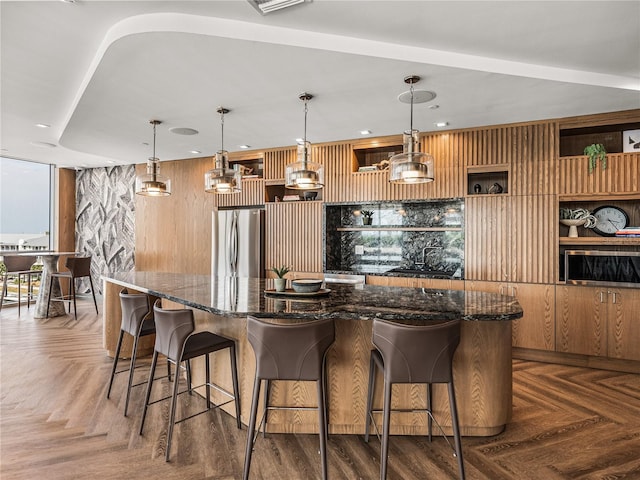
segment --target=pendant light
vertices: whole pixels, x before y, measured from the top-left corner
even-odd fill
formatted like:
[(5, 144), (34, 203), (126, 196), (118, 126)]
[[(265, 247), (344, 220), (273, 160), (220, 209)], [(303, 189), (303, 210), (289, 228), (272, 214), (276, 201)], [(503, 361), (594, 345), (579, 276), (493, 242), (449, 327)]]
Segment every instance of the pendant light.
[(412, 75), (405, 78), (404, 82), (410, 85), (410, 99), (411, 107), (410, 130), (404, 132), (403, 137), (403, 153), (395, 155), (390, 158), (390, 182), (400, 184), (410, 184), (425, 183), (434, 181), (434, 160), (431, 154), (423, 153), (419, 151), (419, 131), (413, 128), (414, 84), (420, 80), (419, 76)]
[(224, 117), (230, 110), (223, 107), (218, 107), (217, 111), (220, 115), (221, 121), (221, 149), (215, 155), (214, 168), (205, 173), (205, 191), (209, 193), (222, 194), (227, 194), (238, 193), (241, 191), (242, 179), (242, 173), (229, 167), (228, 155), (228, 151), (224, 150)]
[(304, 135), (303, 142), (297, 145), (297, 161), (286, 166), (285, 171), (285, 184), (286, 188), (293, 189), (306, 190), (319, 189), (323, 187), (323, 182), (324, 170), (322, 165), (314, 162), (310, 161), (311, 153), (311, 145), (306, 139), (307, 122), (308, 102), (314, 96), (305, 92), (299, 95), (299, 99), (304, 102)]
[(151, 120), (150, 122), (153, 126), (153, 157), (149, 158), (147, 162), (147, 174), (136, 176), (135, 185), (135, 193), (139, 195), (148, 196), (167, 196), (171, 195), (171, 183), (170, 179), (164, 176), (160, 175), (160, 169), (159, 160), (156, 156), (156, 126), (162, 123), (160, 120)]

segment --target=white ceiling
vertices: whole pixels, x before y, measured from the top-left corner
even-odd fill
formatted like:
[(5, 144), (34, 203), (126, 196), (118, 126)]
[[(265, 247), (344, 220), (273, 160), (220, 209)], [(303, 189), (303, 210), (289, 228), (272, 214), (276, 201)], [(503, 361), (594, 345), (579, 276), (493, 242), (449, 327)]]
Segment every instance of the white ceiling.
[[(436, 130), (436, 121), (447, 121), (451, 129), (640, 108), (640, 1), (512, 1), (351, 1), (319, 0), (262, 16), (246, 1), (77, 1), (71, 4), (60, 1), (1, 1), (1, 100), (1, 155), (72, 167), (91, 167), (144, 162), (151, 154), (152, 130), (149, 119), (163, 120), (157, 132), (157, 156), (162, 160), (209, 156), (220, 148), (220, 121), (215, 109), (221, 105), (232, 110), (225, 118), (225, 148), (234, 152), (244, 143), (255, 149), (291, 145), (303, 134), (303, 105), (297, 95), (306, 90), (316, 97), (309, 103), (308, 140), (318, 142), (359, 138), (359, 130), (370, 129), (374, 136), (397, 134), (409, 127), (409, 106), (396, 98), (407, 89), (402, 78), (413, 73), (424, 78), (415, 88), (436, 91), (436, 100), (415, 106), (414, 126), (422, 131)], [(183, 136), (168, 132), (173, 126), (198, 129), (199, 135)], [(47, 142), (56, 147), (37, 146), (32, 143)], [(37, 123), (49, 124), (50, 128), (35, 127)]]

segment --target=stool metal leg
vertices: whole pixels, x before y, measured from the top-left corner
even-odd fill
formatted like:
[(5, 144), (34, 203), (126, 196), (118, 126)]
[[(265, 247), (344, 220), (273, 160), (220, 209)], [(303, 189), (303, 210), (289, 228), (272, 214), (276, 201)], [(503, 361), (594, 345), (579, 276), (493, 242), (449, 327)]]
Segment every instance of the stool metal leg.
[(130, 395), (133, 383), (133, 379), (135, 370), (135, 364), (137, 356), (137, 352), (139, 339), (139, 336), (133, 336), (133, 344), (130, 365), (128, 380), (127, 392), (126, 396), (125, 405), (124, 416), (126, 417), (128, 413), (128, 406), (130, 398)]
[(109, 383), (107, 394), (107, 398), (109, 398), (111, 392), (112, 386), (114, 379), (118, 361), (119, 356), (124, 336), (124, 332), (121, 328), (119, 335), (115, 353), (113, 365)]
[(73, 301), (74, 316), (75, 320), (77, 320), (77, 316), (76, 297), (76, 293), (75, 278), (71, 276), (70, 283), (70, 289)]
[(433, 419), (432, 414), (433, 416), (432, 409), (432, 384), (427, 382), (427, 399), (428, 421), (428, 439), (430, 443), (432, 440), (432, 429)]
[(326, 411), (324, 385), (324, 381), (321, 379), (317, 381), (318, 399), (319, 434), (320, 440), (321, 469), (322, 473), (322, 479), (327, 480), (327, 454), (326, 450), (327, 436)]
[(240, 398), (238, 377), (237, 370), (237, 362), (236, 357), (235, 344), (230, 347), (230, 355), (232, 374), (234, 397), (237, 425), (238, 429), (241, 429), (241, 417)]
[(369, 440), (371, 421), (372, 412), (373, 404), (373, 397), (375, 386), (375, 373), (376, 363), (373, 356), (371, 354), (370, 359), (369, 377), (368, 386), (367, 406), (365, 424), (365, 435), (364, 439), (367, 444)]
[(255, 429), (259, 394), (260, 394), (261, 382), (260, 378), (256, 377), (254, 383), (253, 395), (252, 400), (249, 423), (247, 433), (247, 442), (245, 454), (245, 459), (243, 473), (243, 480), (248, 480), (249, 476), (252, 455), (254, 434)]
[(150, 369), (149, 380), (147, 384), (147, 389), (145, 397), (145, 400), (139, 433), (142, 436), (145, 420), (150, 398), (153, 381), (158, 358), (158, 352), (154, 350), (151, 367)]
[(96, 314), (98, 314), (98, 309), (95, 294), (95, 292), (91, 276), (89, 276), (90, 285), (91, 287), (91, 291), (93, 298), (96, 311)]
[[(168, 428), (167, 441), (166, 448), (165, 461), (168, 462), (170, 457), (170, 453), (172, 436), (175, 422), (175, 416), (177, 405), (177, 398), (179, 382), (179, 375), (176, 374), (174, 381), (172, 398), (171, 403), (169, 421)], [(179, 362), (176, 363), (176, 368), (179, 369)]]
[(460, 476), (460, 480), (465, 480), (465, 475), (460, 434), (456, 401), (453, 382), (448, 383), (449, 400), (452, 419), (452, 424), (454, 436), (456, 455), (457, 458)]
[(392, 383), (384, 381), (384, 392), (383, 421), (383, 432), (381, 450), (381, 459), (380, 480), (386, 480), (387, 472), (389, 437), (390, 422), (392, 387)]

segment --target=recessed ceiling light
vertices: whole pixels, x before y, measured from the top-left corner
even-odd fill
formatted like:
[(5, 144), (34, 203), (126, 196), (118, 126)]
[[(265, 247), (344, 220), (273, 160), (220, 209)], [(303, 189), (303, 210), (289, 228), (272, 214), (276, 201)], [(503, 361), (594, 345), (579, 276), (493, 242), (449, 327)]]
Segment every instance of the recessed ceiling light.
[(107, 160), (107, 163), (110, 164), (114, 164), (115, 162), (111, 160)]
[(435, 126), (439, 128), (446, 127), (448, 124), (448, 122), (438, 122), (434, 124), (436, 125)]
[(433, 105), (429, 105), (427, 108), (434, 110), (439, 108), (439, 105), (437, 104), (431, 104)]
[[(423, 90), (413, 90), (413, 104), (425, 103), (430, 101), (436, 98), (436, 93), (431, 91)], [(410, 90), (402, 93), (398, 96), (398, 100), (403, 103), (411, 103), (411, 94)]]
[(296, 143), (300, 144), (304, 142), (304, 139), (302, 138), (296, 138)]
[(37, 127), (42, 128), (50, 128), (50, 125), (42, 123), (38, 123), (34, 125)]
[(198, 154), (202, 153), (201, 151), (197, 150), (191, 150), (188, 152), (194, 154)]
[(29, 143), (34, 146), (48, 148), (53, 148), (58, 146), (52, 143), (46, 142), (33, 141)]
[(185, 127), (174, 127), (169, 129), (170, 132), (175, 134), (182, 135), (195, 135), (199, 133), (197, 130), (191, 128)]
[(361, 130), (360, 133), (362, 135), (368, 135), (372, 133), (370, 130)]
[(250, 145), (246, 145), (247, 144), (243, 145), (240, 145), (239, 148), (244, 149), (249, 149), (250, 147)]

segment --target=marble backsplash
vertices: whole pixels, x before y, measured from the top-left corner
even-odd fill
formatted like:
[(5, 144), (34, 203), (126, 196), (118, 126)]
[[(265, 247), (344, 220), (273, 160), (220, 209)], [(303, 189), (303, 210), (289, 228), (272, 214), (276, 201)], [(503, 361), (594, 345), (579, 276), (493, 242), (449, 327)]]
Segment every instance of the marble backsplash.
[[(325, 272), (384, 273), (393, 269), (421, 270), (455, 278), (464, 278), (464, 201), (460, 198), (430, 202), (388, 202), (357, 204), (329, 204), (325, 206)], [(364, 225), (362, 211), (373, 211), (371, 225)]]

